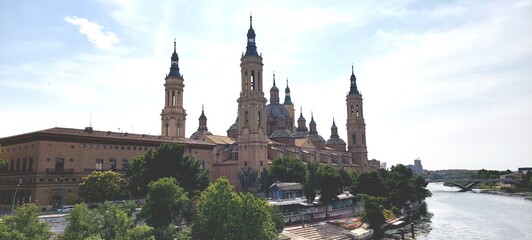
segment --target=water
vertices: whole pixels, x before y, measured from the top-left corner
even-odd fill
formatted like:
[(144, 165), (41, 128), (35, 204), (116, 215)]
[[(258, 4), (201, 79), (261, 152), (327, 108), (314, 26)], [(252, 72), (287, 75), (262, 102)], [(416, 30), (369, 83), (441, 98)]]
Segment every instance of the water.
[(416, 239), (424, 240), (429, 239), (470, 239), (474, 240), (479, 239), (524, 239), (532, 240), (532, 201), (523, 198), (486, 194), (475, 192), (458, 193), (458, 188), (445, 186), (441, 183), (432, 183), (428, 185), (428, 189), (432, 192), (433, 196), (427, 199), (428, 212), (433, 214), (431, 220), (432, 230), (425, 236), (420, 236)]

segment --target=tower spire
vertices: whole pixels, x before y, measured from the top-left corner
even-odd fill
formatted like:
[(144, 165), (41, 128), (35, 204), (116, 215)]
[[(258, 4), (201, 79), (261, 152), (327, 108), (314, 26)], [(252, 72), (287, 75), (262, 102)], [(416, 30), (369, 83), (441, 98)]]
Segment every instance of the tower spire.
[[(293, 104), (291, 100), (290, 91), (288, 84), (288, 76), (286, 79), (285, 97), (285, 99), (283, 105), (293, 105)], [(292, 106), (292, 110), (293, 112), (293, 108)]]
[(170, 71), (168, 75), (168, 76), (177, 77), (181, 77), (181, 75), (179, 71), (179, 68), (178, 63), (179, 59), (178, 55), (176, 51), (176, 40), (174, 37), (174, 52), (172, 53), (171, 60), (171, 64)]
[(250, 13), (250, 27), (247, 34), (247, 41), (246, 54), (245, 52), (244, 56), (259, 56), (257, 52), (256, 47), (255, 39), (256, 35), (253, 29), (252, 24), (252, 17)]
[(356, 76), (354, 74), (354, 67), (352, 63), (352, 74), (350, 78), (350, 90), (348, 95), (358, 95), (360, 94), (357, 88), (356, 81)]

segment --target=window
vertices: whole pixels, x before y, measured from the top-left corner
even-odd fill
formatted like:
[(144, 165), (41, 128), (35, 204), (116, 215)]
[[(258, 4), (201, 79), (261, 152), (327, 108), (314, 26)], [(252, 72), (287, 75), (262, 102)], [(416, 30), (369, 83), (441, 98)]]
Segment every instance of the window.
[(352, 138), (353, 144), (356, 144), (356, 135), (354, 134), (353, 133)]
[(175, 91), (172, 91), (172, 106), (175, 106), (176, 102), (176, 100)]
[(63, 171), (64, 169), (64, 158), (56, 158), (55, 161), (55, 170), (58, 171)]
[(28, 169), (31, 173), (33, 170), (33, 159), (31, 156), (29, 159), (28, 165)]
[(110, 159), (109, 162), (109, 169), (115, 171), (116, 169), (116, 159)]
[(103, 159), (96, 159), (96, 170), (102, 170), (103, 168)]
[(22, 165), (22, 171), (25, 172), (26, 171), (27, 163), (27, 158), (23, 158)]
[(10, 171), (13, 172), (14, 170), (14, 165), (15, 167), (14, 163), (14, 159), (11, 159), (10, 166)]
[(177, 123), (176, 128), (176, 136), (179, 136), (180, 134), (180, 125), (181, 124)]
[(16, 164), (16, 171), (19, 172), (20, 170), (20, 159), (17, 159)]
[(122, 169), (122, 170), (126, 170), (128, 165), (128, 159), (122, 159), (122, 167), (121, 165)]

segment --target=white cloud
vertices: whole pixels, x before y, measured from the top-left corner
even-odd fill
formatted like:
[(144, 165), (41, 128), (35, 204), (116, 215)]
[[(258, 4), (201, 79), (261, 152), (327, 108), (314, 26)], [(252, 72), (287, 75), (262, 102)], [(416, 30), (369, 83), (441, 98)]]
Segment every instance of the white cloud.
[(102, 32), (103, 27), (96, 23), (85, 18), (79, 18), (75, 16), (70, 17), (65, 17), (64, 20), (76, 26), (80, 26), (80, 33), (86, 35), (89, 41), (93, 43), (98, 48), (106, 49), (110, 49), (113, 45), (119, 42), (118, 37), (112, 32), (108, 31)]

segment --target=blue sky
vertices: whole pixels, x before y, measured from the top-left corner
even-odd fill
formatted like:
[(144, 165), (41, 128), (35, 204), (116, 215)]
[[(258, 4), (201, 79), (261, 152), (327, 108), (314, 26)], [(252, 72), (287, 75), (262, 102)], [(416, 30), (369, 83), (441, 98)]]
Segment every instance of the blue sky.
[(174, 37), (176, 38), (180, 68), (185, 80), (184, 104), (187, 111), (187, 135), (192, 134), (198, 126), (198, 118), (204, 103), (209, 128), (214, 134), (223, 135), (236, 118), (239, 85), (240, 57), (245, 48), (249, 17), (252, 11), (258, 49), (264, 59), (264, 89), (270, 89), (274, 70), (279, 88), (284, 89), (287, 77), (298, 116), (300, 106), (308, 122), (313, 111), (319, 133), (327, 139), (334, 116), (341, 135), (345, 140), (346, 96), (353, 62), (358, 86), (363, 95), (369, 157), (387, 162), (388, 166), (398, 163), (411, 164), (418, 156), (426, 169), (466, 168), (513, 169), (532, 165), (532, 13), (532, 1), (303, 1), (237, 1), (0, 1), (0, 113), (1, 119), (0, 137), (8, 136), (55, 127), (82, 128), (89, 125), (92, 111), (92, 125), (96, 130), (160, 134), (160, 112), (164, 104), (163, 88), (164, 78), (169, 69)]

